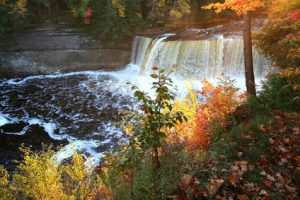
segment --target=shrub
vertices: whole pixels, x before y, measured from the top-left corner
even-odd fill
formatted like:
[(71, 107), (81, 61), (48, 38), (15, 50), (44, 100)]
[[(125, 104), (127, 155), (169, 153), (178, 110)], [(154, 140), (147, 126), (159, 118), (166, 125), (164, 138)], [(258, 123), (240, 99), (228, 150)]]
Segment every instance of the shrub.
[(205, 80), (203, 82), (203, 89), (197, 92), (203, 97), (203, 101), (199, 103), (196, 113), (196, 123), (194, 132), (193, 136), (190, 140), (191, 148), (203, 150), (210, 142), (212, 133), (218, 129), (216, 128), (225, 126), (226, 120), (226, 116), (234, 111), (235, 111), (236, 107), (240, 104), (243, 97), (242, 95), (238, 95), (237, 91), (238, 89), (233, 86), (233, 81), (226, 79), (221, 79), (219, 85), (215, 86)]
[(7, 171), (1, 166), (0, 167), (0, 200), (2, 200), (11, 199), (11, 200), (15, 199), (13, 192), (13, 191), (10, 186), (9, 181), (9, 176)]
[(249, 98), (249, 104), (250, 108), (251, 108), (259, 113), (268, 113), (275, 109), (294, 112), (300, 112), (300, 87), (299, 89), (300, 81), (300, 74), (296, 75), (288, 76), (289, 73), (286, 69), (281, 75), (275, 74), (271, 75), (268, 79), (263, 85), (263, 89), (262, 90), (257, 98)]
[(37, 199), (35, 200), (44, 199), (65, 199), (69, 200), (78, 199), (92, 199), (103, 198), (108, 199), (110, 198), (110, 194), (101, 178), (96, 173), (85, 166), (83, 156), (75, 152), (70, 160), (59, 165), (55, 159), (55, 151), (50, 148), (52, 147), (45, 147), (40, 152), (33, 152), (28, 148), (22, 148), (24, 155), (24, 161), (18, 165), (18, 172), (14, 174), (10, 187), (6, 187), (7, 184), (5, 176), (1, 179), (0, 188), (0, 193), (5, 185), (4, 195), (14, 194), (15, 199)]
[(105, 162), (101, 164), (100, 172), (104, 178), (112, 193), (112, 198), (115, 199), (127, 200), (144, 199), (146, 200), (157, 199), (158, 194), (156, 193), (159, 192), (159, 199), (168, 199), (177, 189), (185, 172), (185, 168), (192, 159), (192, 157), (185, 151), (185, 147), (183, 144), (167, 143), (162, 145), (163, 150), (160, 154), (161, 164), (160, 168), (156, 172), (155, 166), (149, 152), (140, 154), (144, 155), (138, 158), (132, 158), (131, 163), (127, 160), (124, 164), (124, 157), (120, 155), (107, 155)]
[(181, 123), (177, 123), (175, 127), (173, 129), (169, 129), (167, 132), (167, 138), (168, 142), (184, 142), (191, 138), (195, 129), (196, 116), (196, 112), (199, 104), (198, 99), (197, 92), (190, 86), (185, 87), (187, 88), (188, 93), (186, 97), (182, 100), (181, 100), (177, 98), (175, 102), (174, 103), (173, 110), (174, 112), (181, 111), (187, 119), (188, 120)]
[(68, 199), (68, 196), (64, 192), (63, 186), (61, 180), (60, 171), (57, 166), (55, 162), (51, 159), (54, 154), (54, 151), (47, 149), (43, 150), (42, 152), (37, 154), (32, 152), (27, 148), (23, 148), (22, 150), (24, 153), (24, 161), (18, 165), (19, 172), (13, 176), (13, 184), (17, 189), (21, 196), (25, 198), (40, 199)]

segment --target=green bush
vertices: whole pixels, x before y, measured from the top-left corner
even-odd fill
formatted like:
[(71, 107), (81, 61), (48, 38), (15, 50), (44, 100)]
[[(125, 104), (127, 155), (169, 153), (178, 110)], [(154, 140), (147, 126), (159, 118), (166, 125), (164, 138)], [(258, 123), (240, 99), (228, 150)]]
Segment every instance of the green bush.
[(297, 88), (296, 91), (292, 86), (300, 84), (300, 76), (292, 78), (284, 78), (277, 74), (273, 74), (275, 75), (271, 75), (263, 85), (263, 88), (257, 98), (251, 96), (248, 102), (249, 106), (254, 110), (259, 113), (268, 113), (271, 111), (276, 109), (285, 111), (298, 112), (300, 111), (300, 101), (299, 103), (300, 92)]

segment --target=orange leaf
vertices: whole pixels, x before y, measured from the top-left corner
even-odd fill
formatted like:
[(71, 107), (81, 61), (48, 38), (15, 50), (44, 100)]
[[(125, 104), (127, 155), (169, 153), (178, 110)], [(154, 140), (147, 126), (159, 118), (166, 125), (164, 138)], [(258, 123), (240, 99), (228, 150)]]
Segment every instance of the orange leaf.
[(262, 182), (263, 184), (269, 188), (273, 187), (272, 186), (272, 182), (271, 181), (267, 179), (263, 179)]
[(240, 179), (237, 173), (231, 173), (228, 178), (229, 183), (233, 185), (235, 185), (240, 182)]
[(300, 163), (300, 155), (293, 158), (293, 159), (299, 163)]
[(237, 198), (239, 200), (249, 200), (249, 197), (245, 194), (241, 194), (243, 195), (238, 195)]

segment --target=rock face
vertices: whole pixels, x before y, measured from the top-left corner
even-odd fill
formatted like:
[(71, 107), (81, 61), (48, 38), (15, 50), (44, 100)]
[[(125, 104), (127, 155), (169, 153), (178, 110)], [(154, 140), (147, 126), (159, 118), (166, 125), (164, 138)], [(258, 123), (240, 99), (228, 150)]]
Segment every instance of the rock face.
[[(12, 48), (3, 50), (0, 49), (0, 62), (4, 63), (18, 73), (36, 74), (43, 73), (51, 73), (59, 71), (62, 72), (82, 70), (107, 69), (111, 70), (123, 67), (130, 62), (130, 53), (131, 41), (127, 43), (122, 42), (122, 46), (118, 44), (118, 47), (107, 47), (98, 41), (74, 29), (70, 29), (63, 23), (56, 25), (48, 22), (38, 26), (36, 28), (24, 31), (16, 34), (15, 37), (17, 45)], [(0, 72), (7, 70), (2, 66)]]

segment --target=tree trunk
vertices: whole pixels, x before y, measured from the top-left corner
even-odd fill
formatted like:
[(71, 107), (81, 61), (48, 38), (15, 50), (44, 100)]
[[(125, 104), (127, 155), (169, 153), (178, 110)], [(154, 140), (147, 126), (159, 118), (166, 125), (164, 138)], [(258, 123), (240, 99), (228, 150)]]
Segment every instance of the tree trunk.
[(246, 13), (245, 15), (244, 13), (244, 29), (243, 33), (244, 45), (244, 52), (245, 72), (246, 84), (247, 92), (248, 94), (256, 96), (255, 81), (253, 67), (253, 58), (252, 49), (251, 30), (251, 18), (250, 13)]
[(158, 149), (157, 147), (153, 147), (154, 155), (154, 164), (153, 173), (154, 177), (152, 178), (154, 178), (155, 194), (155, 199), (162, 199), (160, 184), (160, 178), (159, 169), (161, 165), (159, 160)]
[(153, 147), (154, 149), (154, 160), (155, 168), (158, 170), (160, 168), (160, 164), (158, 152), (158, 148), (157, 147)]
[(148, 16), (148, 8), (145, 1), (141, 1), (140, 6), (141, 4), (141, 10), (143, 19), (146, 20)]

